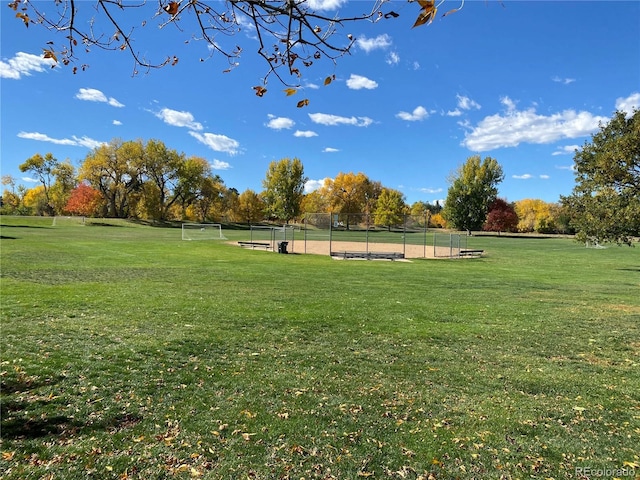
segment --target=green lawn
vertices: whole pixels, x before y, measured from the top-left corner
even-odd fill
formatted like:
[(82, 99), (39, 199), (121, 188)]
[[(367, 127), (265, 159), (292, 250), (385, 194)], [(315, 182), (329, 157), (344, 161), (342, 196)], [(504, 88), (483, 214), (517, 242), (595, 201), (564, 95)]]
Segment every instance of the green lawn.
[[(468, 246), (486, 250), (482, 259), (399, 262), (335, 261), (326, 256), (286, 255), (244, 249), (218, 241), (181, 242), (181, 230), (115, 222), (111, 225), (51, 226), (51, 219), (27, 219), (1, 218), (1, 308), (2, 452), (0, 475), (3, 479), (78, 478), (343, 479), (368, 478), (574, 478), (585, 469), (622, 478), (640, 475), (640, 248), (587, 249), (569, 239), (473, 237)], [(230, 241), (247, 235), (244, 231), (223, 231)]]

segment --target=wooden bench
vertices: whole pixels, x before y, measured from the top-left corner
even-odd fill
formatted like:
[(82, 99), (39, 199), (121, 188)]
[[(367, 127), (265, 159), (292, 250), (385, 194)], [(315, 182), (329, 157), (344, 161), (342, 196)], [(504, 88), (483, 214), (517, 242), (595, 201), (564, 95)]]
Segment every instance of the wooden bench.
[(246, 248), (262, 248), (267, 249), (271, 248), (271, 244), (269, 243), (262, 242), (242, 241), (238, 241), (238, 243), (241, 247)]
[(465, 250), (460, 250), (459, 255), (460, 256), (467, 256), (478, 257), (482, 255), (484, 251), (485, 250), (477, 250), (463, 249)]
[(404, 259), (405, 257), (403, 253), (395, 252), (367, 252), (345, 251), (340, 251), (336, 252), (331, 252), (331, 256), (340, 258), (345, 259), (364, 259), (368, 260), (383, 259), (393, 260), (400, 259)]

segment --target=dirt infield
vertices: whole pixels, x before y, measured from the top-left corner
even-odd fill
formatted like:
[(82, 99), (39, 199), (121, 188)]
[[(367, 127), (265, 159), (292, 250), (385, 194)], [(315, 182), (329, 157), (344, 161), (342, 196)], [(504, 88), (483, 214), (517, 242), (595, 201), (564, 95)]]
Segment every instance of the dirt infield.
[[(298, 240), (294, 241), (289, 241), (287, 248), (288, 253), (329, 255), (330, 251), (337, 252), (369, 252), (404, 253), (405, 258), (409, 259), (414, 258), (437, 258), (434, 254), (434, 246), (428, 246), (408, 244), (404, 245), (400, 244), (372, 243), (367, 244), (362, 242), (344, 242), (332, 241), (334, 242), (311, 240)], [(436, 252), (438, 257), (449, 257), (452, 253), (457, 256), (457, 249), (452, 250), (447, 247), (436, 247)]]

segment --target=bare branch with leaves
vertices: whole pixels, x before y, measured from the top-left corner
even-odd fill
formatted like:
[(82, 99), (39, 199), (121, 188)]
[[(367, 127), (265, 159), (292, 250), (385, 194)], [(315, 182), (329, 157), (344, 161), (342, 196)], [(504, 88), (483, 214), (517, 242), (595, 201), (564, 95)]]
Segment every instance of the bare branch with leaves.
[[(151, 59), (137, 49), (137, 43), (145, 29), (155, 27), (161, 30), (173, 27), (179, 32), (191, 34), (185, 42), (203, 41), (210, 52), (209, 56), (220, 55), (229, 62), (223, 72), (227, 73), (238, 66), (243, 49), (234, 39), (240, 32), (251, 33), (257, 41), (257, 53), (268, 65), (260, 86), (254, 87), (256, 95), (264, 96), (269, 76), (275, 76), (284, 87), (287, 97), (296, 92), (301, 83), (302, 69), (327, 60), (335, 66), (338, 59), (350, 52), (356, 40), (352, 33), (346, 30), (347, 26), (364, 21), (374, 22), (399, 17), (398, 12), (382, 10), (392, 0), (375, 0), (366, 3), (368, 9), (361, 14), (349, 16), (327, 14), (322, 0), (139, 0), (135, 2), (124, 0), (98, 0), (83, 2), (75, 0), (11, 0), (8, 5), (26, 26), (37, 24), (65, 39), (59, 43), (49, 41), (43, 51), (44, 56), (64, 65), (78, 62), (81, 48), (87, 54), (94, 48), (115, 51), (128, 51), (134, 63), (133, 74), (179, 63), (179, 57), (174, 54), (161, 55), (160, 60)], [(447, 0), (416, 0), (421, 9), (413, 27), (432, 22), (440, 5)], [(298, 107), (308, 105), (308, 98), (298, 102)], [(328, 85), (335, 76), (327, 76), (324, 84)], [(464, 0), (459, 7), (449, 11), (445, 15), (463, 8)], [(85, 70), (88, 64), (81, 64), (81, 69)], [(78, 72), (75, 64), (72, 72)], [(411, 3), (415, 0), (401, 0)]]

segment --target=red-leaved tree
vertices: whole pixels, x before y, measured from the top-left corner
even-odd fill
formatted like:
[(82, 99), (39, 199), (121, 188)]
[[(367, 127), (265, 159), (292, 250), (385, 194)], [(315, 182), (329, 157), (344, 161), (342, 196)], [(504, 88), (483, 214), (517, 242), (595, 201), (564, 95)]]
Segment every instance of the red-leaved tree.
[(498, 197), (491, 205), (483, 228), (484, 231), (501, 232), (510, 232), (517, 231), (518, 221), (518, 217), (513, 205)]
[(102, 196), (99, 191), (86, 184), (81, 183), (73, 190), (65, 207), (65, 211), (75, 215), (90, 216), (94, 215), (97, 211), (102, 200)]

